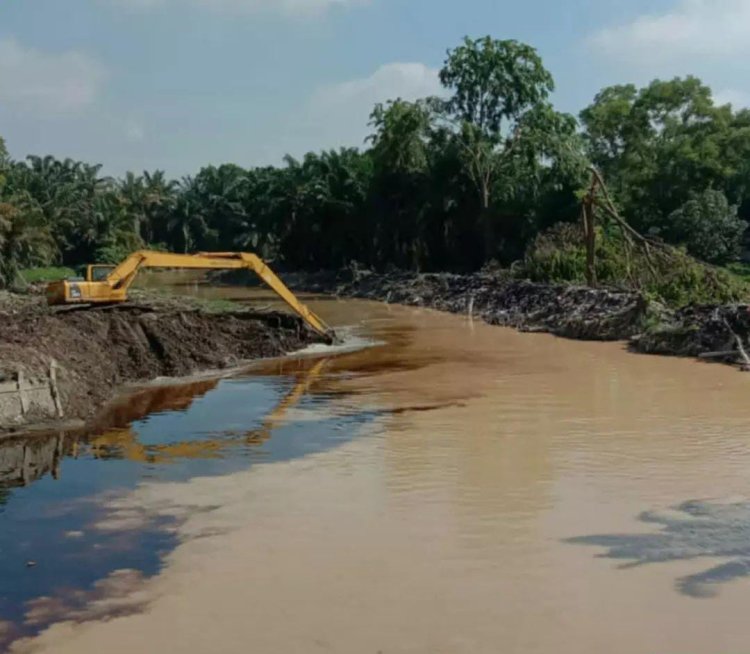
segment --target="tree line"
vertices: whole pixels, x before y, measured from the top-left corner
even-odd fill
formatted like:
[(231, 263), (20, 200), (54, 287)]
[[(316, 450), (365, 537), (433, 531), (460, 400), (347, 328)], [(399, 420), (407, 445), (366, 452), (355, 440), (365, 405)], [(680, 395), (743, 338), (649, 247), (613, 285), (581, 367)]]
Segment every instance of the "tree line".
[(116, 178), (101, 175), (101, 166), (50, 156), (11, 160), (0, 138), (0, 284), (12, 284), (19, 268), (57, 264), (72, 266), (90, 261), (115, 262), (136, 248), (149, 247), (184, 252), (203, 250), (251, 250), (290, 269), (339, 268), (355, 261), (374, 268), (471, 271), (490, 263), (508, 265), (520, 258), (539, 234), (560, 223), (580, 220), (580, 202), (591, 163), (603, 172), (621, 214), (640, 232), (683, 247), (698, 258), (720, 264), (735, 260), (740, 253), (750, 210), (750, 110), (715, 104), (710, 88), (694, 77), (657, 80), (643, 88), (624, 84), (603, 89), (578, 117), (557, 111), (549, 101), (555, 82), (535, 49), (518, 41), (487, 38), (467, 39), (448, 53), (439, 77), (445, 93), (412, 102), (397, 99), (375, 106), (369, 122), (371, 134), (364, 147), (309, 153), (300, 160), (287, 156), (282, 165), (246, 169), (234, 164), (204, 167), (194, 175), (174, 181), (158, 170)]

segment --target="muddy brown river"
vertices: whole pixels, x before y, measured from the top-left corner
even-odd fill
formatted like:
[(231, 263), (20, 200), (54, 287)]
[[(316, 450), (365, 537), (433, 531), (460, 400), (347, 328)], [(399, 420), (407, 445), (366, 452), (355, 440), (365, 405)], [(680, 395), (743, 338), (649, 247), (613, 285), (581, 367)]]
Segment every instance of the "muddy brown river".
[[(167, 519), (174, 541), (165, 551), (160, 569), (147, 576), (130, 566), (107, 574), (77, 611), (67, 615), (50, 599), (27, 603), (27, 613), (52, 615), (40, 633), (14, 643), (12, 651), (64, 654), (155, 652), (296, 654), (317, 652), (389, 654), (638, 653), (710, 654), (750, 651), (750, 377), (725, 366), (628, 354), (620, 344), (583, 343), (509, 330), (427, 310), (318, 298), (311, 308), (345, 332), (350, 343), (370, 345), (348, 353), (321, 351), (301, 362), (261, 364), (251, 375), (289, 375), (291, 392), (265, 416), (270, 444), (279, 425), (296, 424), (300, 440), (340, 435), (331, 445), (229, 471), (174, 480), (141, 478), (132, 488), (97, 499), (107, 507), (95, 528), (103, 530)], [(231, 385), (218, 389), (226, 413), (248, 402), (251, 395)], [(210, 434), (211, 444), (192, 456), (221, 456), (223, 435)], [(241, 299), (242, 290), (195, 288), (193, 292)]]

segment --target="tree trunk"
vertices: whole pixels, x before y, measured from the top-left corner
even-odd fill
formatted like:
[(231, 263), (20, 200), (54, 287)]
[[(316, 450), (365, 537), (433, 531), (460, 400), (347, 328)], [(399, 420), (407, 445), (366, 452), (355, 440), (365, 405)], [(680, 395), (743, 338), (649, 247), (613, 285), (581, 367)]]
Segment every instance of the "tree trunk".
[(586, 279), (588, 287), (597, 287), (596, 264), (596, 242), (595, 223), (593, 201), (590, 195), (584, 199), (583, 208), (583, 223), (586, 248)]
[(490, 193), (488, 184), (482, 183), (481, 190), (481, 208), (480, 221), (482, 230), (482, 234), (484, 255), (484, 263), (488, 263), (496, 256), (496, 245), (494, 224), (490, 209)]

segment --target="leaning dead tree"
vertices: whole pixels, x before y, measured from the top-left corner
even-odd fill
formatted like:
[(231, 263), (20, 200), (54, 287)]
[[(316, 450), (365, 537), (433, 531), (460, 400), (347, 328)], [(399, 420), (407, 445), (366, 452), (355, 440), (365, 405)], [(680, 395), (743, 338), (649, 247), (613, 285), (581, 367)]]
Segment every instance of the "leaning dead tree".
[(591, 179), (582, 201), (582, 224), (586, 255), (586, 280), (588, 285), (594, 287), (598, 285), (597, 266), (598, 251), (604, 240), (617, 254), (617, 263), (621, 274), (628, 287), (638, 291), (661, 285), (682, 275), (687, 277), (698, 268), (708, 284), (718, 290), (722, 283), (715, 268), (695, 259), (682, 250), (657, 239), (642, 235), (622, 217), (616, 206), (600, 172), (593, 166), (589, 168)]
[[(683, 259), (685, 253), (661, 241), (644, 236), (635, 230), (619, 213), (612, 200), (611, 196), (600, 172), (592, 166), (589, 170), (591, 174), (591, 182), (582, 203), (582, 217), (587, 259), (586, 264), (587, 283), (591, 286), (597, 286), (596, 263), (597, 237), (597, 224), (608, 225), (618, 231), (626, 263), (626, 273), (634, 288), (641, 288), (644, 284), (643, 273), (645, 272), (655, 279), (659, 276), (662, 263), (674, 263), (674, 259)], [(638, 270), (633, 267), (636, 263), (640, 264)], [(597, 220), (597, 214), (604, 214)], [(646, 271), (641, 268), (645, 264)]]
[[(750, 349), (741, 335), (747, 332), (748, 318), (745, 307), (735, 305), (746, 292), (740, 287), (734, 288), (726, 273), (689, 255), (686, 251), (657, 239), (642, 235), (621, 216), (599, 171), (590, 167), (591, 179), (582, 202), (582, 226), (586, 260), (585, 273), (587, 284), (594, 287), (600, 282), (618, 284), (633, 290), (652, 293), (674, 307), (681, 307), (687, 304), (705, 304), (707, 324), (714, 324), (713, 333), (727, 339), (723, 342), (712, 340), (719, 346), (718, 350), (700, 354), (700, 358), (734, 360), (745, 370), (750, 370)], [(598, 271), (603, 271), (605, 279), (598, 279)]]

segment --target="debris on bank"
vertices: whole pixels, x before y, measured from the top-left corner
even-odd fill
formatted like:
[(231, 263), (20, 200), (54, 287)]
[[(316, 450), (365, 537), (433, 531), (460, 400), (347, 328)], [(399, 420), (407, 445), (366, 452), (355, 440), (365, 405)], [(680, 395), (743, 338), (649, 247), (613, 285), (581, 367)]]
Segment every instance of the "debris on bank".
[(234, 307), (217, 311), (215, 307), (197, 307), (192, 300), (160, 299), (104, 308), (52, 310), (40, 298), (4, 294), (0, 295), (0, 430), (16, 429), (23, 425), (53, 420), (86, 420), (96, 414), (114, 395), (117, 388), (125, 384), (151, 381), (159, 377), (183, 377), (202, 371), (234, 367), (253, 359), (278, 356), (321, 340), (296, 316), (275, 312), (255, 312)]
[[(750, 308), (746, 305), (689, 306), (678, 310), (671, 309), (636, 292), (624, 290), (532, 282), (511, 278), (507, 272), (466, 274), (393, 272), (381, 273), (354, 269), (350, 270), (282, 274), (285, 283), (294, 290), (324, 293), (430, 308), (465, 315), (470, 314), (491, 324), (506, 326), (529, 332), (545, 332), (573, 339), (610, 341), (625, 340), (635, 352), (667, 355), (697, 357), (750, 367), (750, 358), (744, 358), (750, 350)], [(230, 284), (249, 281), (237, 277), (237, 272), (218, 275), (214, 280)]]
[(631, 345), (634, 350), (646, 353), (695, 357), (717, 360), (739, 364), (745, 369), (750, 368), (747, 352), (750, 348), (750, 306), (743, 304), (734, 305), (715, 305), (689, 306), (673, 312), (657, 326), (638, 335), (631, 340)]
[(337, 292), (348, 296), (384, 300), (401, 304), (423, 306), (453, 313), (470, 314), (491, 324), (512, 327), (523, 331), (546, 332), (570, 338), (590, 340), (620, 340), (627, 339), (638, 333), (649, 310), (648, 304), (637, 294), (632, 292), (561, 285), (549, 285), (509, 279), (498, 275), (478, 273), (471, 275), (429, 274), (416, 275), (400, 273), (381, 277), (366, 274), (340, 287)]
[[(641, 332), (644, 321), (658, 309), (656, 305), (647, 303), (639, 293), (610, 289), (597, 289), (559, 284), (544, 284), (513, 279), (502, 273), (480, 273), (468, 274), (391, 272), (382, 274), (354, 269), (334, 272), (288, 273), (280, 275), (292, 290), (333, 294), (340, 296), (374, 300), (411, 306), (420, 306), (458, 314), (470, 314), (491, 324), (512, 327), (523, 331), (546, 332), (570, 338), (607, 341), (628, 339)], [(234, 271), (212, 277), (216, 283), (245, 284), (250, 280)]]

